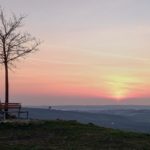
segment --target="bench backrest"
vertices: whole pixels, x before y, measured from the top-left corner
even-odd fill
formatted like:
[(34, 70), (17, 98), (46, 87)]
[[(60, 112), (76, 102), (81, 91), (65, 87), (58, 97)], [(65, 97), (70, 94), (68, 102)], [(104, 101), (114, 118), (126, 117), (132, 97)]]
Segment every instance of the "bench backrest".
[(21, 109), (21, 104), (19, 103), (10, 103), (4, 104), (6, 103), (0, 103), (0, 109)]

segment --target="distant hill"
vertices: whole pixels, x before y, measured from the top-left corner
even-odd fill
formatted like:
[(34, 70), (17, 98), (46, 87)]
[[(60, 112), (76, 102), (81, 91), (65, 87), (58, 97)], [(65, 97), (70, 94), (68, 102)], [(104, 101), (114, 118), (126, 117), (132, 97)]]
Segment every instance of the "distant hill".
[(67, 121), (58, 120), (54, 121), (26, 121), (10, 122), (0, 123), (0, 149), (3, 150), (150, 150), (150, 135), (148, 134), (137, 133), (129, 132), (123, 132), (123, 131), (106, 128), (96, 126), (90, 123), (88, 124), (81, 124), (75, 121)]
[(31, 119), (50, 120), (62, 119), (65, 120), (76, 120), (82, 123), (88, 123), (90, 122), (100, 126), (118, 129), (124, 130), (131, 131), (143, 132), (150, 133), (150, 119), (149, 114), (150, 116), (150, 110), (144, 109), (146, 110), (140, 109), (139, 110), (133, 109), (126, 109), (124, 110), (120, 109), (116, 109), (110, 110), (112, 109), (107, 110), (107, 109), (99, 111), (94, 112), (80, 111), (71, 111), (55, 110), (51, 110), (44, 108), (27, 108), (25, 109), (29, 111), (29, 116)]

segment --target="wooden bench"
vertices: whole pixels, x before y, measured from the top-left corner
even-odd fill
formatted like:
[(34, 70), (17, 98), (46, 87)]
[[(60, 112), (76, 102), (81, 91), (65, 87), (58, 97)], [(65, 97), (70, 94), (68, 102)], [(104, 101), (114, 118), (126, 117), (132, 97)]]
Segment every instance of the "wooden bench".
[(22, 113), (26, 114), (26, 119), (28, 119), (28, 111), (21, 111), (21, 107), (22, 109), (21, 104), (22, 103), (0, 103), (0, 109), (2, 113), (4, 113), (5, 116), (5, 110), (8, 110), (8, 114), (15, 114), (13, 113), (17, 114), (16, 113), (18, 114), (18, 120), (20, 118), (20, 114), (24, 114)]

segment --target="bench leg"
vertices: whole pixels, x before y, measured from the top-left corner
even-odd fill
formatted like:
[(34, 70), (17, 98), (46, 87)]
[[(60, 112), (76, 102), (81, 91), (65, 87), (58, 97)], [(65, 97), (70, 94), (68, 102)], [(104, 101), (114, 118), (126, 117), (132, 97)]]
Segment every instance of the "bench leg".
[(3, 118), (5, 121), (6, 119), (6, 111), (4, 111)]
[(18, 113), (18, 119), (20, 119), (20, 110)]
[(27, 121), (28, 119), (28, 115), (29, 115), (27, 111)]

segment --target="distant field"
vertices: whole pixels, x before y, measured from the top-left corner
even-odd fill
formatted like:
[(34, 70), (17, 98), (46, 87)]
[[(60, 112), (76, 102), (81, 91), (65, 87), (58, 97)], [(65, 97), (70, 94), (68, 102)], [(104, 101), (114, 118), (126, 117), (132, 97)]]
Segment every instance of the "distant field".
[(0, 124), (0, 150), (150, 150), (150, 134), (146, 134), (129, 132), (125, 132), (118, 130), (100, 127), (96, 126), (92, 124), (81, 124), (75, 121), (64, 121), (58, 120), (56, 121), (36, 121), (28, 122), (30, 121), (3, 123)]

